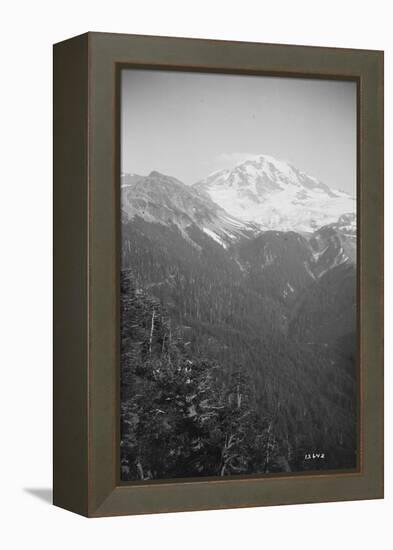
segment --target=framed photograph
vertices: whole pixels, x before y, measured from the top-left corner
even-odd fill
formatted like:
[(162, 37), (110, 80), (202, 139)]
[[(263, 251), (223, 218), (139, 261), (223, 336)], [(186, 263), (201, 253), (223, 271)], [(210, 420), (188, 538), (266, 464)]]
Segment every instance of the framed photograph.
[(59, 43), (54, 46), (54, 504), (90, 517), (375, 498), (383, 497), (383, 52), (372, 51), (91, 33)]

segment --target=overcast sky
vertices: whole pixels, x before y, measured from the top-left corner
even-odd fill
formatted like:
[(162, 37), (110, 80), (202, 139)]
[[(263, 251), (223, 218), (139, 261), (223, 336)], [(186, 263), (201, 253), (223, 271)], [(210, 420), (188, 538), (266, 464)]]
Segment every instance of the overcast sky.
[(146, 175), (154, 170), (173, 176), (188, 184), (192, 184), (217, 169), (230, 167), (250, 155), (267, 154), (290, 162), (300, 169), (331, 186), (355, 194), (356, 176), (356, 84), (352, 82), (267, 77), (263, 76), (245, 76), (127, 69), (122, 71), (121, 117), (122, 171)]

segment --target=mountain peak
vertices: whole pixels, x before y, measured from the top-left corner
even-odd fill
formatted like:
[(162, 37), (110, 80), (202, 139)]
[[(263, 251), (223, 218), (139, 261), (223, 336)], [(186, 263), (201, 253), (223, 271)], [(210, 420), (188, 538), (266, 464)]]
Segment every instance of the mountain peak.
[(260, 153), (262, 154), (251, 155), (247, 158), (237, 163), (235, 167), (246, 165), (253, 165), (261, 167), (265, 165), (269, 165), (274, 168), (283, 172), (290, 173), (294, 168), (292, 164), (286, 160), (280, 159), (264, 153)]
[(334, 221), (342, 214), (355, 211), (355, 200), (347, 194), (331, 188), (316, 178), (305, 173), (286, 161), (280, 160), (266, 154), (258, 154), (246, 159), (236, 164), (233, 168), (217, 171), (193, 185), (197, 191), (202, 192), (232, 215), (246, 222), (256, 223), (261, 229), (290, 230), (309, 232)]
[(151, 185), (155, 188), (161, 187), (163, 188), (165, 187), (168, 191), (171, 190), (175, 193), (184, 193), (184, 189), (186, 188), (185, 184), (176, 178), (160, 172), (153, 169), (149, 174), (144, 180), (145, 185)]
[(150, 172), (148, 176), (150, 178), (166, 178), (169, 177), (164, 174), (159, 172), (159, 171), (154, 170)]
[(153, 170), (148, 176), (142, 177), (126, 186), (122, 186), (122, 209), (125, 220), (131, 220), (137, 217), (145, 221), (170, 227), (177, 227), (180, 232), (186, 239), (190, 240), (189, 232), (196, 228), (220, 244), (225, 248), (238, 239), (245, 236), (254, 231), (255, 227), (234, 218), (224, 211), (207, 197), (173, 177), (161, 173)]
[(267, 154), (262, 153), (260, 154), (250, 155), (238, 162), (231, 168), (220, 169), (213, 172), (206, 177), (204, 181), (218, 174), (230, 174), (234, 172), (245, 171), (251, 167), (261, 170), (268, 173), (272, 171), (290, 177), (295, 173), (300, 172), (288, 161), (279, 159)]

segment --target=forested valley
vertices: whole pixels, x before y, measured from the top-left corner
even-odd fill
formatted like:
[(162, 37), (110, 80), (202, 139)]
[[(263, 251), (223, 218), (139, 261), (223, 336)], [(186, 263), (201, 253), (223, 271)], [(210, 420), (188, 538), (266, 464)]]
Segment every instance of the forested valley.
[(225, 248), (191, 222), (184, 231), (174, 224), (152, 223), (136, 216), (122, 223), (121, 322), (121, 477), (123, 481), (290, 472), (355, 468), (357, 460), (356, 272), (354, 262), (329, 260), (333, 244), (339, 252), (348, 244), (336, 229), (320, 230), (313, 237), (324, 252), (320, 254), (310, 238), (294, 232), (269, 231), (238, 239)]

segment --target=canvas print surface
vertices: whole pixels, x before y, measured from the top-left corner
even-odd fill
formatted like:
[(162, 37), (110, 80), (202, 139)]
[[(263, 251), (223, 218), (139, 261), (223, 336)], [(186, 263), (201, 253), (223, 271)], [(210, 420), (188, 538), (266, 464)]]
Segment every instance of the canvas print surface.
[(358, 410), (356, 224), (357, 91), (355, 82), (169, 71), (124, 69), (121, 75), (121, 183), (121, 271), (120, 275), (121, 347), (120, 479), (124, 482), (209, 476), (260, 475), (327, 472), (357, 468), (358, 451)]

